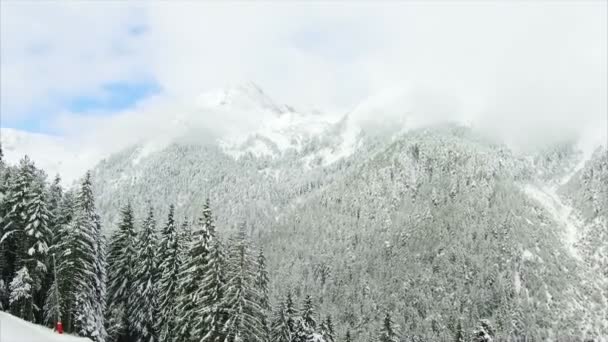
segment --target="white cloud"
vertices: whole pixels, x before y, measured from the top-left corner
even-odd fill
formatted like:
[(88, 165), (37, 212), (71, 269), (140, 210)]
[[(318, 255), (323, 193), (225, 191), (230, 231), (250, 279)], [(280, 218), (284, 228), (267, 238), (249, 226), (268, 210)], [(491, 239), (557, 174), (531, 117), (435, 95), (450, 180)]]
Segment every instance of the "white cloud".
[[(396, 84), (406, 84), (416, 95), (396, 96), (395, 106), (405, 106), (432, 121), (465, 119), (510, 142), (531, 145), (579, 135), (593, 127), (606, 127), (607, 38), (607, 2), (432, 2), (346, 3), (342, 2), (234, 3), (162, 2), (137, 3), (133, 6), (122, 3), (38, 3), (27, 5), (2, 1), (2, 115), (17, 115), (25, 109), (43, 105), (50, 105), (50, 121), (68, 133), (83, 132), (93, 144), (102, 144), (103, 137), (120, 135), (122, 139), (109, 139), (119, 146), (140, 138), (130, 127), (145, 127), (136, 132), (162, 132), (162, 120), (187, 109), (182, 104), (193, 101), (200, 92), (243, 80), (254, 80), (275, 98), (296, 106), (327, 108), (332, 112), (346, 112)], [(161, 95), (126, 112), (77, 119), (55, 103), (58, 94), (66, 95), (98, 91), (104, 82), (152, 76), (164, 90)], [(377, 115), (380, 121), (401, 114), (401, 108), (387, 108), (388, 116)], [(126, 34), (134, 26), (142, 28), (141, 35)]]

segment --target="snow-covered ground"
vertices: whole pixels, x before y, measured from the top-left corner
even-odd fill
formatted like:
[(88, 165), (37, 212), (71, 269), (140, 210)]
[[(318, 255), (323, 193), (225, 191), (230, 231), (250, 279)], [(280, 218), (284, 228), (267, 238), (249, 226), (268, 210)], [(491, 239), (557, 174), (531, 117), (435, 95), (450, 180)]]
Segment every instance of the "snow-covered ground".
[(0, 312), (0, 342), (90, 342), (90, 340), (85, 338), (76, 337), (64, 334), (61, 335), (45, 327), (27, 322), (9, 314), (4, 312)]
[(528, 196), (539, 203), (547, 210), (554, 220), (560, 224), (563, 228), (565, 244), (569, 249), (574, 258), (581, 259), (576, 246), (579, 238), (579, 233), (581, 230), (582, 222), (575, 214), (571, 206), (563, 202), (559, 195), (557, 193), (555, 187), (543, 186), (545, 187), (539, 187), (534, 185), (528, 184), (523, 189)]

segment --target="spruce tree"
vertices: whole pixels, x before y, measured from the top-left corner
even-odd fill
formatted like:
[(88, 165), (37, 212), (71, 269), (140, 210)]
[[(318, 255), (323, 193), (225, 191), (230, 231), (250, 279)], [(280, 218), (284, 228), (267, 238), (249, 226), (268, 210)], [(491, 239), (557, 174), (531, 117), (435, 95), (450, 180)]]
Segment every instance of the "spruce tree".
[(474, 329), (472, 339), (473, 342), (489, 342), (493, 341), (494, 333), (493, 329), (489, 321), (485, 319), (480, 320), (478, 327)]
[(156, 318), (158, 315), (158, 287), (159, 278), (157, 254), (157, 240), (155, 232), (155, 221), (152, 207), (150, 207), (146, 218), (144, 221), (137, 248), (137, 257), (138, 265), (134, 273), (133, 287), (132, 294), (134, 298), (132, 305), (133, 305), (132, 329), (137, 333), (137, 341), (142, 342), (153, 342), (158, 340)]
[(33, 281), (29, 274), (27, 266), (24, 266), (17, 271), (15, 276), (11, 282), (9, 287), (10, 295), (9, 303), (12, 314), (25, 320), (29, 321), (33, 321), (34, 317), (33, 306)]
[[(60, 184), (61, 178), (57, 175), (45, 193), (45, 196), (47, 200), (47, 208), (51, 215), (49, 222), (49, 235), (47, 243), (49, 248), (48, 253), (49, 256), (56, 253), (56, 248), (55, 244), (59, 242), (58, 237), (60, 230), (61, 215), (60, 211), (63, 198), (63, 190)], [(40, 301), (44, 304), (42, 304), (46, 309), (48, 300), (47, 295), (51, 293), (51, 288), (56, 280), (54, 275), (56, 272), (54, 264), (49, 257), (49, 262), (47, 266), (48, 270), (41, 289), (39, 293), (41, 296)], [(48, 316), (45, 309), (43, 317), (43, 322), (48, 322)], [(59, 294), (60, 290), (59, 285), (56, 285), (56, 290)], [(57, 308), (61, 310), (62, 312), (62, 308)]]
[(317, 326), (316, 321), (314, 317), (315, 313), (311, 295), (307, 295), (304, 300), (301, 312), (301, 316), (298, 322), (295, 339), (296, 342), (306, 342), (313, 339), (313, 335)]
[(255, 283), (256, 278), (255, 269), (255, 261), (251, 254), (248, 240), (245, 231), (245, 225), (243, 224), (234, 238), (232, 238), (229, 244), (228, 264), (228, 279), (224, 290), (225, 298), (225, 308), (227, 316), (227, 320), (224, 327), (227, 342), (242, 341), (258, 341), (263, 339), (262, 312), (259, 301), (259, 293), (257, 293)]
[(46, 299), (44, 305), (44, 321), (46, 325), (51, 325), (57, 321), (61, 321), (63, 309), (62, 306), (62, 299), (61, 295), (58, 281), (53, 281), (46, 295)]
[(302, 320), (305, 325), (309, 328), (314, 331), (316, 329), (317, 323), (314, 317), (315, 313), (314, 306), (311, 295), (307, 295), (305, 298), (302, 309), (301, 314)]
[(58, 228), (58, 224), (61, 218), (60, 217), (61, 204), (63, 199), (63, 189), (61, 186), (61, 179), (59, 175), (56, 175), (51, 185), (49, 186), (47, 198), (48, 198), (48, 208), (52, 215), (53, 216), (50, 225), (50, 229), (55, 233)]
[(204, 300), (205, 296), (203, 288), (203, 282), (207, 274), (207, 260), (210, 249), (212, 237), (207, 222), (211, 222), (209, 218), (211, 214), (206, 204), (203, 213), (203, 217), (200, 218), (190, 234), (187, 251), (180, 272), (180, 279), (179, 283), (180, 291), (180, 295), (177, 307), (177, 319), (180, 323), (178, 330), (172, 339), (177, 342), (200, 341), (200, 338), (206, 334), (204, 316), (197, 314), (200, 309), (204, 307)]
[(397, 334), (395, 333), (394, 329), (393, 322), (389, 313), (386, 313), (382, 326), (379, 338), (379, 342), (397, 342), (398, 340)]
[(108, 288), (108, 310), (106, 316), (108, 322), (107, 326), (112, 340), (123, 341), (128, 341), (133, 339), (134, 335), (131, 330), (132, 308), (132, 303), (134, 296), (132, 285), (134, 281), (135, 263), (137, 256), (136, 251), (137, 235), (135, 229), (133, 212), (131, 204), (127, 203), (121, 210), (121, 220), (110, 241), (108, 257), (108, 267), (109, 271)]
[(278, 304), (275, 310), (272, 321), (271, 328), (271, 341), (276, 342), (292, 342), (292, 331), (290, 328), (290, 324), (289, 319), (286, 313), (285, 301)]
[(285, 315), (287, 319), (287, 323), (292, 339), (295, 338), (295, 334), (297, 329), (297, 317), (298, 313), (295, 307), (291, 291), (288, 291), (286, 296), (285, 303)]
[(27, 219), (25, 229), (25, 234), (28, 244), (27, 256), (30, 266), (30, 275), (40, 283), (47, 272), (47, 256), (49, 248), (49, 241), (51, 237), (50, 223), (52, 219), (52, 216), (48, 209), (41, 183), (33, 186), (28, 196), (28, 201), (26, 207), (26, 215)]
[(260, 297), (259, 300), (260, 306), (262, 310), (262, 317), (261, 317), (263, 329), (264, 337), (264, 341), (270, 341), (270, 332), (269, 315), (271, 311), (269, 301), (269, 278), (268, 273), (266, 269), (266, 259), (264, 255), (263, 251), (260, 247), (257, 260), (257, 265), (256, 286)]
[(159, 270), (160, 274), (159, 291), (159, 308), (158, 325), (159, 339), (166, 342), (170, 337), (174, 335), (175, 329), (176, 307), (179, 291), (180, 254), (179, 238), (174, 217), (175, 206), (171, 205), (166, 223), (162, 230), (159, 251), (160, 259)]
[(187, 217), (184, 218), (178, 232), (178, 240), (179, 244), (180, 254), (182, 261), (186, 259), (189, 252), (190, 245), (192, 240), (192, 231), (190, 223)]
[(104, 245), (99, 217), (96, 211), (92, 190), (91, 173), (87, 172), (81, 184), (76, 200), (76, 206), (69, 230), (68, 254), (64, 260), (71, 269), (69, 281), (74, 284), (69, 295), (73, 297), (71, 301), (74, 319), (73, 326), (78, 335), (90, 338), (98, 342), (105, 342), (106, 334), (104, 323), (105, 299), (105, 274)]
[(72, 252), (75, 235), (73, 221), (74, 214), (77, 209), (77, 203), (74, 191), (67, 191), (64, 195), (60, 204), (57, 216), (55, 216), (56, 231), (53, 235), (51, 241), (50, 254), (55, 255), (57, 271), (56, 272), (59, 291), (62, 295), (62, 316), (64, 329), (68, 332), (73, 332), (73, 317), (76, 286), (74, 279), (76, 279), (76, 271), (75, 266), (76, 254)]
[(326, 342), (333, 342), (335, 333), (333, 322), (331, 316), (332, 315), (327, 315), (326, 319), (322, 322), (322, 326), (321, 333), (323, 337)]
[(49, 289), (51, 279), (49, 269), (48, 251), (52, 233), (50, 228), (52, 216), (47, 207), (46, 198), (43, 188), (43, 184), (35, 181), (28, 196), (28, 201), (26, 210), (27, 220), (25, 228), (25, 237), (27, 246), (26, 259), (26, 263), (33, 281), (34, 286), (33, 291), (33, 303), (37, 322), (43, 322), (43, 312), (39, 310), (45, 303), (45, 297)]
[(205, 324), (208, 328), (207, 332), (202, 341), (216, 342), (223, 341), (225, 337), (223, 330), (224, 325), (226, 321), (226, 314), (223, 306), (225, 281), (224, 277), (225, 265), (222, 245), (218, 237), (214, 237), (212, 243), (211, 251), (208, 255), (206, 263), (206, 275), (202, 283), (204, 307), (200, 310), (205, 319)]
[(28, 221), (27, 214), (27, 205), (29, 201), (30, 193), (34, 180), (34, 166), (26, 155), (20, 162), (19, 167), (15, 174), (11, 179), (8, 185), (7, 193), (3, 199), (2, 208), (3, 214), (0, 218), (0, 227), (1, 231), (0, 242), (2, 246), (3, 258), (2, 276), (7, 284), (14, 278), (16, 271), (25, 266), (26, 253), (28, 248), (27, 242), (25, 236), (25, 227)]

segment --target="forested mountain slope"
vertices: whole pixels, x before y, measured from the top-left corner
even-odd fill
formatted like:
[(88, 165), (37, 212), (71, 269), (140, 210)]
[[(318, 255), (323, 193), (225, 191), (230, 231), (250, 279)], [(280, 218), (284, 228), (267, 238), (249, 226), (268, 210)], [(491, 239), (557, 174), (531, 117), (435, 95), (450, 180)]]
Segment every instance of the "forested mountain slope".
[[(398, 134), (382, 135), (350, 131), (346, 118), (298, 141), (297, 145), (268, 154), (253, 154), (246, 143), (239, 146), (244, 152), (236, 154), (224, 146), (179, 141), (141, 157), (142, 146), (132, 147), (100, 163), (94, 170), (98, 203), (106, 229), (113, 229), (119, 208), (130, 200), (141, 218), (148, 201), (157, 212), (165, 212), (171, 203), (176, 205), (177, 217), (196, 217), (209, 196), (220, 230), (230, 230), (244, 220), (252, 227), (250, 233), (266, 249), (274, 296), (293, 290), (298, 297), (313, 293), (343, 329), (349, 328), (358, 342), (377, 336), (377, 326), (385, 312), (390, 310), (403, 336), (440, 338), (461, 327), (469, 332), (481, 317), (494, 321), (499, 333), (540, 337), (563, 335), (607, 335), (605, 277), (596, 274), (605, 265), (606, 245), (606, 166), (605, 151), (599, 151), (586, 163), (570, 144), (530, 157), (514, 155), (507, 147), (485, 140), (470, 129), (454, 125), (434, 126)], [(550, 188), (563, 207), (573, 205), (566, 216), (556, 215), (538, 193)], [(582, 222), (576, 228), (575, 241), (564, 239), (570, 220), (580, 212)], [(273, 141), (259, 134), (252, 141)], [(575, 172), (562, 186), (565, 175)], [(344, 153), (346, 143), (351, 144), (349, 153)]]

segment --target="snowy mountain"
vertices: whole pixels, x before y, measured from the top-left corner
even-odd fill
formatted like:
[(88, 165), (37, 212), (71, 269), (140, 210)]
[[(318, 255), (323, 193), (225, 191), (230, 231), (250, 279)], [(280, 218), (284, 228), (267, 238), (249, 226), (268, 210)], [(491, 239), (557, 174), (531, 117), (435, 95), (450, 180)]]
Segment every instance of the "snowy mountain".
[(377, 323), (388, 309), (404, 330), (436, 340), (460, 322), (468, 332), (481, 316), (493, 320), (501, 331), (543, 339), (559, 333), (563, 336), (608, 336), (608, 289), (606, 223), (608, 219), (608, 158), (605, 147), (591, 153), (571, 141), (529, 154), (520, 154), (498, 142), (487, 139), (473, 127), (456, 124), (439, 124), (431, 117), (415, 114), (416, 107), (399, 97), (400, 90), (371, 98), (350, 112), (337, 115), (301, 111), (275, 102), (253, 83), (202, 94), (191, 108), (179, 111), (166, 125), (166, 134), (142, 141), (102, 160), (93, 170), (97, 203), (106, 232), (115, 229), (121, 207), (130, 201), (140, 222), (149, 203), (158, 217), (163, 217), (171, 204), (176, 204), (176, 217), (197, 218), (207, 197), (223, 237), (242, 221), (248, 223), (249, 233), (266, 249), (274, 295), (282, 295), (290, 288), (296, 296), (313, 293), (337, 322), (355, 332), (358, 342), (375, 338)]
[(91, 340), (84, 338), (80, 338), (67, 335), (60, 335), (48, 328), (25, 321), (9, 314), (5, 312), (0, 311), (0, 341), (5, 342), (86, 342)]
[[(392, 309), (414, 332), (441, 331), (454, 317), (463, 316), (468, 329), (480, 315), (498, 322), (503, 330), (534, 331), (539, 338), (559, 329), (567, 335), (608, 333), (605, 317), (607, 310), (606, 277), (595, 272), (605, 261), (605, 243), (599, 242), (607, 217), (601, 212), (589, 222), (580, 218), (583, 208), (562, 193), (567, 184), (589, 172), (592, 165), (605, 163), (605, 154), (599, 151), (588, 160), (568, 143), (562, 154), (542, 151), (536, 156), (518, 156), (505, 146), (488, 141), (469, 128), (456, 125), (433, 126), (383, 136), (360, 130), (348, 142), (348, 115), (301, 140), (293, 139), (286, 149), (272, 149), (278, 139), (264, 130), (252, 135), (234, 150), (217, 144), (174, 143), (143, 158), (133, 165), (132, 160), (140, 147), (134, 147), (101, 162), (94, 172), (99, 205), (107, 228), (116, 225), (115, 212), (129, 200), (135, 203), (139, 218), (149, 200), (157, 213), (165, 213), (170, 203), (178, 205), (178, 216), (198, 217), (204, 199), (210, 197), (220, 230), (228, 231), (244, 220), (267, 252), (276, 294), (291, 289), (297, 293), (318, 293), (332, 315), (357, 332), (360, 340), (372, 338), (383, 307)], [(598, 180), (588, 186), (603, 202), (607, 195)], [(259, 153), (258, 143), (266, 143), (272, 153)], [(584, 239), (596, 241), (595, 246), (579, 247)], [(281, 137), (294, 133), (288, 130), (278, 130)], [(606, 168), (602, 166), (597, 172), (606, 178)], [(604, 260), (591, 265), (588, 258)]]

